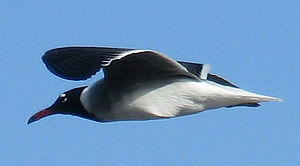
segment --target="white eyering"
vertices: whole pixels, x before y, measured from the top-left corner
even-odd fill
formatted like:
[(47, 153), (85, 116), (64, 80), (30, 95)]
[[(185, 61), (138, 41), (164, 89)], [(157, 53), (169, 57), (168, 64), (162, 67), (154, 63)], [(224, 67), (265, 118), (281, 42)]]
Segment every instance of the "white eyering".
[(63, 103), (67, 101), (66, 93), (65, 95), (64, 93), (60, 95), (60, 98), (63, 100), (61, 102)]

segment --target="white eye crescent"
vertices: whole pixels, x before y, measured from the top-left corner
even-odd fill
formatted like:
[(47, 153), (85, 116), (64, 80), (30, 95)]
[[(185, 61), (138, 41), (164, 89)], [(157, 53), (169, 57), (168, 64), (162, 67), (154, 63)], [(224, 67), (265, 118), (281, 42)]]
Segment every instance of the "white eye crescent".
[(66, 94), (61, 94), (60, 96), (62, 104), (63, 103), (67, 101), (67, 99)]

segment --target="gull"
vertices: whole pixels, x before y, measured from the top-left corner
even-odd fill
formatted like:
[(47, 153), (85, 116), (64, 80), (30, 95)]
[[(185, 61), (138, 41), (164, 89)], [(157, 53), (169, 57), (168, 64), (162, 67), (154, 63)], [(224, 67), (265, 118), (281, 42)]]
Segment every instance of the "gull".
[(28, 124), (34, 122), (50, 115), (59, 114), (66, 114), (88, 119), (99, 122), (125, 121), (136, 120), (148, 120), (170, 118), (198, 113), (207, 110), (223, 107), (234, 107), (239, 106), (258, 107), (260, 102), (281, 101), (281, 99), (249, 92), (240, 88), (234, 84), (218, 75), (210, 73), (210, 66), (206, 64), (193, 63), (174, 60), (161, 53), (150, 50), (145, 50), (121, 48), (95, 47), (64, 47), (52, 49), (48, 51), (42, 56), (42, 60), (46, 66), (48, 70), (57, 76), (69, 80), (86, 80), (102, 69), (104, 77), (90, 85), (75, 88), (60, 94), (56, 101), (49, 107), (35, 114), (28, 120)]

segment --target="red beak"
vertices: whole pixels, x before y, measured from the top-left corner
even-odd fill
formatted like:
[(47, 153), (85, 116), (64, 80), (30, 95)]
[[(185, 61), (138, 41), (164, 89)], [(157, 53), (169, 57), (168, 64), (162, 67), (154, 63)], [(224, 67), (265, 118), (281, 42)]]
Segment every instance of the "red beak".
[(40, 111), (35, 114), (28, 120), (27, 124), (29, 124), (38, 120), (40, 120), (40, 119), (53, 114), (56, 112), (52, 109), (51, 108), (47, 108), (47, 109)]

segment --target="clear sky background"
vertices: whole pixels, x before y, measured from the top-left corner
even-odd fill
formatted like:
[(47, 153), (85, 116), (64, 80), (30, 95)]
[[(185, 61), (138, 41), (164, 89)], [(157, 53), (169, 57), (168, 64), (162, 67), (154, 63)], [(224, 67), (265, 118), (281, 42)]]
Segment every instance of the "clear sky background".
[[(267, 1), (262, 0), (244, 1), (198, 1), (179, 1), (175, 0), (163, 1), (138, 0), (132, 1), (93, 1), (89, 0), (77, 1), (54, 0), (50, 1), (14, 1), (2, 0), (0, 7), (0, 68), (1, 72), (0, 85), (0, 157), (1, 165), (41, 165), (45, 166), (58, 165), (87, 165), (91, 166), (102, 165), (143, 165), (147, 166), (160, 165), (230, 165), (251, 166), (255, 165), (274, 166), (293, 166), (300, 165), (300, 112), (299, 108), (300, 76), (300, 1), (285, 0)], [(208, 111), (193, 115), (171, 119), (137, 122), (98, 123), (76, 117), (59, 115), (48, 117), (30, 125), (25, 124), (29, 117), (38, 111), (51, 105), (60, 93), (75, 87), (89, 84), (103, 76), (101, 72), (88, 81), (67, 81), (54, 76), (45, 67), (40, 58), (46, 50), (62, 46), (105, 46), (150, 49), (161, 52), (177, 60), (181, 60), (211, 64), (213, 73), (221, 75), (247, 90), (282, 98), (284, 102), (263, 103), (259, 108), (224, 108)]]

